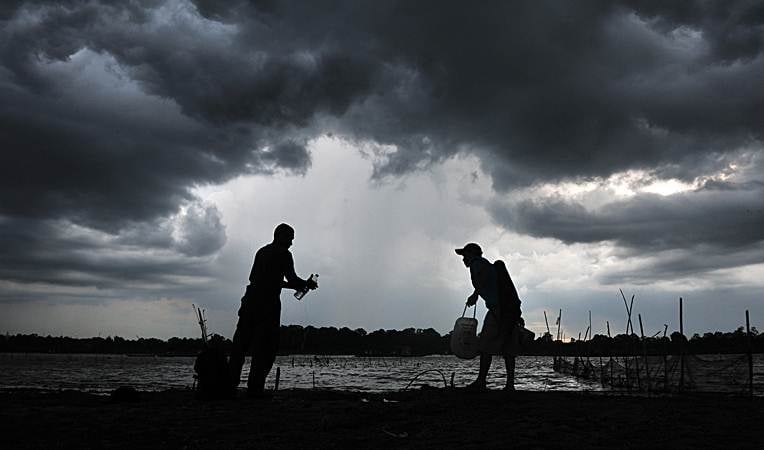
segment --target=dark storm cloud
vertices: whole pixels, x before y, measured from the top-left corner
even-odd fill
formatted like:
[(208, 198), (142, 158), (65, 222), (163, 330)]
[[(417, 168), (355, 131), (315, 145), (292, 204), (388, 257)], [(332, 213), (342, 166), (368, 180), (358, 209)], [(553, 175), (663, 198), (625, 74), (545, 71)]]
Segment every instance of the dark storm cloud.
[[(764, 263), (764, 243), (758, 242), (748, 246), (726, 247), (710, 244), (699, 244), (687, 249), (658, 250), (654, 252), (643, 252), (636, 254), (630, 252), (620, 255), (628, 263), (625, 268), (609, 270), (598, 277), (598, 281), (604, 284), (650, 284), (659, 281), (675, 281), (679, 279), (697, 277), (701, 274), (701, 279), (717, 287), (735, 287), (735, 280), (730, 281), (726, 276), (717, 274), (719, 270)], [(638, 255), (642, 258), (636, 259), (630, 257)]]
[(3, 250), (0, 268), (0, 279), (32, 283), (42, 283), (73, 286), (95, 286), (101, 288), (120, 288), (127, 282), (134, 290), (146, 285), (161, 286), (165, 291), (192, 277), (201, 277), (207, 274), (209, 259), (226, 241), (225, 231), (216, 208), (193, 204), (171, 220), (157, 220), (150, 223), (142, 222), (124, 225), (119, 233), (115, 235), (81, 227), (63, 220), (18, 219), (0, 218), (0, 246)]
[(286, 168), (296, 173), (305, 173), (308, 169), (310, 165), (310, 156), (305, 146), (295, 141), (288, 140), (274, 145), (273, 148), (263, 153), (261, 158), (263, 162), (270, 162), (279, 167)]
[(612, 202), (592, 210), (578, 202), (554, 197), (522, 201), (510, 207), (496, 203), (491, 211), (499, 223), (533, 236), (555, 238), (567, 243), (591, 243), (612, 240), (620, 246), (647, 251), (686, 248), (699, 244), (713, 245), (722, 248), (745, 247), (764, 240), (764, 183), (738, 185), (716, 182), (707, 184), (703, 189), (665, 196), (654, 194), (640, 194), (625, 200)]
[[(42, 226), (59, 220), (108, 234), (104, 249), (141, 227), (166, 220), (194, 201), (193, 188), (248, 173), (306, 172), (312, 163), (305, 144), (318, 134), (330, 131), (346, 138), (383, 144), (373, 176), (382, 178), (419, 170), (463, 151), (478, 155), (499, 192), (547, 181), (601, 177), (632, 168), (689, 180), (727, 167), (742, 148), (761, 153), (764, 107), (763, 8), (756, 2), (487, 2), (468, 7), (462, 2), (307, 2), (297, 1), (233, 2), (139, 1), (7, 2), (0, 9), (0, 214), (9, 228), (25, 221)], [(702, 218), (686, 207), (660, 221), (656, 213), (674, 207), (672, 199), (640, 197), (594, 217), (574, 205), (557, 205), (573, 217), (542, 226), (537, 218), (550, 216), (549, 205), (519, 205), (508, 220), (498, 211), (499, 222), (536, 235), (555, 236), (567, 242), (613, 241), (628, 247), (676, 248), (716, 240), (728, 245), (757, 239), (747, 220), (725, 222), (727, 234), (693, 228), (694, 240), (673, 235), (658, 243), (621, 219), (646, 208), (648, 230)], [(200, 214), (188, 226), (201, 241), (172, 240), (181, 255), (207, 254), (222, 245), (215, 220)], [(753, 202), (747, 189), (734, 189), (722, 194), (698, 193), (698, 206), (729, 215), (726, 205)], [(167, 236), (143, 233), (146, 249), (167, 242)], [(593, 221), (603, 227), (584, 231), (573, 229)], [(12, 259), (19, 256), (5, 249), (1, 256)]]
[(621, 249), (615, 253), (624, 260), (636, 257), (649, 259), (649, 263), (605, 275), (603, 281), (610, 283), (673, 278), (751, 264), (764, 263), (764, 182), (751, 182), (738, 184), (714, 181), (708, 183), (701, 189), (664, 196), (653, 194), (640, 194), (625, 200), (615, 201), (596, 208), (589, 208), (576, 201), (550, 197), (507, 204), (496, 201), (489, 210), (497, 222), (504, 226), (532, 236), (558, 239), (566, 243), (586, 243), (613, 242)]

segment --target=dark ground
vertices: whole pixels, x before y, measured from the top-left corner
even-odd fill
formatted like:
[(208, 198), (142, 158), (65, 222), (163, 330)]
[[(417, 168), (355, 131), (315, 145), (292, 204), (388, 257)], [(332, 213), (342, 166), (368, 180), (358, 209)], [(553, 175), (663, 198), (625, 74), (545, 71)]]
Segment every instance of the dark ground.
[(110, 398), (73, 391), (46, 393), (35, 391), (0, 391), (0, 446), (5, 449), (28, 448), (472, 448), (764, 448), (764, 400), (715, 395), (658, 397), (646, 398), (587, 393), (543, 392), (517, 392), (509, 395), (499, 391), (475, 393), (463, 391), (431, 389), (389, 394), (368, 394), (306, 390), (279, 391), (272, 400), (239, 399), (207, 402), (196, 401), (191, 391), (140, 393), (138, 401), (113, 402)]

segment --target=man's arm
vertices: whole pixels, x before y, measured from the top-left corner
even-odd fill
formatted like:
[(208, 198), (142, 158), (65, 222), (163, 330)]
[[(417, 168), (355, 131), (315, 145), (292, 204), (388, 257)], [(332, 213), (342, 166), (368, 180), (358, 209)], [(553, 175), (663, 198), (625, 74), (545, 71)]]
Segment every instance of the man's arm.
[(291, 289), (298, 290), (302, 289), (306, 286), (307, 282), (299, 277), (297, 275), (294, 268), (294, 262), (292, 257), (291, 252), (287, 252), (284, 263), (284, 275), (286, 279), (285, 281), (282, 281), (282, 288), (286, 288)]
[(477, 290), (474, 290), (472, 294), (467, 298), (467, 302), (466, 302), (468, 306), (472, 306), (475, 305), (478, 299), (478, 294)]
[(479, 290), (482, 290), (488, 283), (488, 277), (490, 276), (486, 271), (486, 267), (482, 264), (476, 264), (470, 267), (471, 279), (474, 289), (473, 293), (469, 296), (466, 303), (470, 306), (474, 305), (478, 300)]

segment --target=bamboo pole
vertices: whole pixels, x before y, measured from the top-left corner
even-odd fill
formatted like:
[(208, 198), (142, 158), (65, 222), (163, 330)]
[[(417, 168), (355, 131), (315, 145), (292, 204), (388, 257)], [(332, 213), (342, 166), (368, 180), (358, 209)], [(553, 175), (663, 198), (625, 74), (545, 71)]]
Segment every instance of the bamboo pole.
[(679, 310), (680, 332), (680, 374), (679, 391), (682, 392), (684, 385), (684, 349), (683, 316), (683, 300), (680, 296), (679, 303)]
[[(635, 351), (633, 354), (635, 365), (637, 383), (637, 387), (638, 391), (641, 391), (641, 379), (640, 368), (639, 359), (637, 353), (639, 352)], [(633, 325), (632, 328), (632, 334), (634, 334), (633, 331)], [(633, 296), (632, 298), (632, 303), (633, 301)], [(629, 343), (629, 348), (630, 348), (630, 344)], [(629, 352), (630, 353), (631, 353), (630, 349)], [(631, 342), (630, 339), (629, 342)]]
[(746, 322), (747, 344), (747, 355), (748, 359), (749, 379), (749, 394), (753, 397), (753, 366), (752, 351), (751, 338), (749, 316), (749, 312), (747, 309), (745, 313), (746, 317)]
[(546, 325), (547, 333), (551, 335), (550, 329), (546, 312), (544, 309), (544, 316)]
[(623, 291), (619, 289), (624, 302), (625, 307), (627, 311), (627, 319), (626, 334), (629, 335), (633, 332), (633, 327), (631, 318), (632, 314), (633, 304), (635, 296), (636, 295), (632, 295), (630, 304), (628, 304)]
[[(613, 373), (614, 367), (613, 369), (612, 347), (612, 340), (608, 339), (608, 348), (609, 360), (610, 372), (610, 376), (609, 380), (612, 387), (613, 381)], [(607, 333), (609, 338), (611, 338), (611, 334), (609, 325), (609, 321), (606, 321)]]
[(634, 293), (631, 298), (631, 299), (628, 312), (628, 325), (630, 329), (630, 333), (634, 335), (634, 331), (632, 321), (632, 317), (633, 305), (635, 297)]
[(275, 383), (274, 388), (274, 392), (277, 391), (278, 391), (280, 379), (280, 367), (277, 367), (276, 372)]
[(649, 395), (651, 389), (651, 385), (649, 368), (647, 348), (647, 343), (645, 339), (643, 328), (643, 322), (642, 324), (641, 314), (638, 314), (640, 328), (640, 332), (643, 345), (644, 364), (646, 373), (647, 391)]

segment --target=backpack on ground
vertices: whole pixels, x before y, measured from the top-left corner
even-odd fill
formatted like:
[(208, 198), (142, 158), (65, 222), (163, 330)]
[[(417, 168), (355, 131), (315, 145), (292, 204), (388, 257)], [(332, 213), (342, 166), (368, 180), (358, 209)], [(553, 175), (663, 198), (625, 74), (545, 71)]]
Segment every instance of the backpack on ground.
[(196, 357), (194, 367), (196, 382), (196, 397), (203, 400), (208, 400), (226, 398), (229, 394), (231, 390), (231, 386), (226, 355), (221, 349), (208, 346)]
[(233, 389), (230, 380), (228, 363), (227, 358), (219, 342), (217, 346), (214, 343), (215, 339), (207, 339), (212, 336), (207, 332), (205, 311), (194, 306), (201, 329), (202, 337), (204, 348), (197, 356), (194, 364), (195, 377), (195, 389), (197, 398), (204, 400), (220, 399), (229, 397)]

